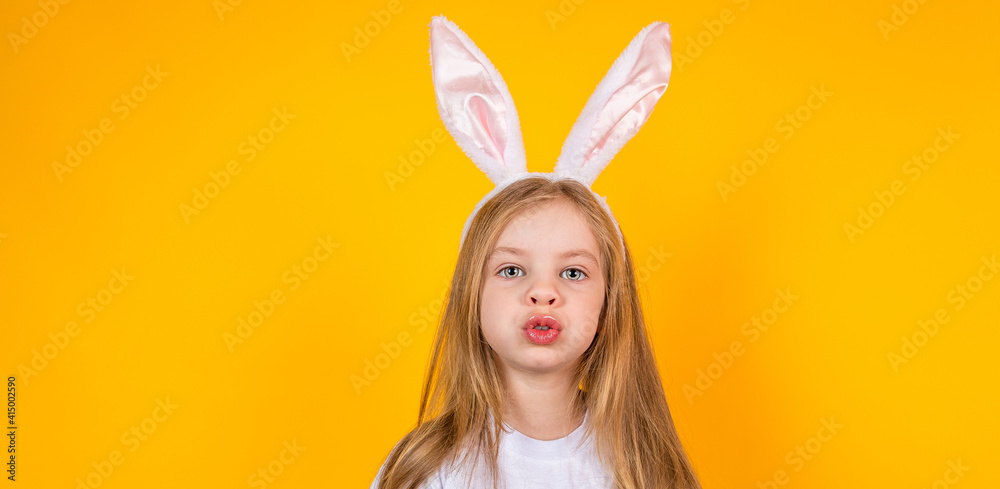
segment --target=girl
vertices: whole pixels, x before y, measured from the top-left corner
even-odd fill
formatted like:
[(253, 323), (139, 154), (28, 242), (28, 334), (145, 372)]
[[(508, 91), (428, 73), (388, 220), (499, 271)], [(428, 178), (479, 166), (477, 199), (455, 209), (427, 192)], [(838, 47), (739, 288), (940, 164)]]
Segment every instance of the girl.
[(431, 59), (439, 109), (446, 126), (466, 153), (497, 185), (476, 207), (465, 224), (455, 272), (428, 368), (416, 427), (395, 445), (372, 484), (372, 489), (476, 487), (701, 488), (674, 429), (647, 333), (635, 283), (635, 273), (629, 249), (606, 202), (588, 187), (617, 151), (639, 130), (665, 89), (670, 70), (668, 26), (656, 22), (640, 32), (599, 85), (570, 134), (553, 173), (527, 173), (516, 112), (502, 79), (478, 48), (452, 23), (438, 16), (431, 23)]

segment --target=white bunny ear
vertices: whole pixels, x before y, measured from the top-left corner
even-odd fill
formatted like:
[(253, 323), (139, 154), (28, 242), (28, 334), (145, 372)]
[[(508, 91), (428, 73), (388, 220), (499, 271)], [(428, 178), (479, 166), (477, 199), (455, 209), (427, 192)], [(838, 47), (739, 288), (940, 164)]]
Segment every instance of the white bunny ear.
[(672, 66), (669, 24), (656, 22), (642, 29), (615, 62), (592, 94), (569, 134), (555, 166), (555, 173), (570, 176), (590, 185), (626, 143), (637, 133), (648, 118), (657, 102), (667, 88)]
[(432, 18), (430, 26), (430, 53), (433, 83), (440, 115), (447, 129), (468, 157), (497, 185), (507, 182), (527, 172), (525, 151), (516, 110), (511, 96), (501, 76), (489, 60), (464, 32), (442, 15)]

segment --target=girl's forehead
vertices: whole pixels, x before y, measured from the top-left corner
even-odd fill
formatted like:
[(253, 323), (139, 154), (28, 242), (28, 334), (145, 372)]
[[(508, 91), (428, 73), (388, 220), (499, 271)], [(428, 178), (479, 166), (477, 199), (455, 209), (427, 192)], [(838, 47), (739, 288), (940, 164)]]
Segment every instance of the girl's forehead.
[(537, 256), (580, 257), (591, 257), (596, 263), (600, 250), (598, 241), (590, 225), (581, 212), (568, 202), (553, 202), (530, 209), (518, 215), (504, 228), (491, 251), (491, 256), (507, 255), (525, 257)]
[(505, 234), (509, 234), (514, 230), (519, 230), (523, 228), (540, 227), (547, 227), (560, 224), (565, 228), (585, 228), (589, 231), (585, 216), (575, 204), (563, 198), (559, 198), (543, 202), (525, 209), (513, 217), (506, 225), (501, 235), (501, 239)]
[(545, 258), (553, 257), (557, 259), (580, 261), (586, 262), (598, 267), (600, 266), (599, 252), (580, 247), (574, 248), (567, 248), (561, 251), (549, 250), (526, 249), (515, 247), (502, 246), (494, 248), (490, 258), (498, 259)]

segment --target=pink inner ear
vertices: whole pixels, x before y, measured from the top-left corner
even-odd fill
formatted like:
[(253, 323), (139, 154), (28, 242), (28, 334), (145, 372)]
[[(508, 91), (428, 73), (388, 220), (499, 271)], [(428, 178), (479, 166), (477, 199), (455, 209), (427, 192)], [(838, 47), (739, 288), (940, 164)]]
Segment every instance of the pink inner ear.
[[(669, 37), (664, 41), (654, 29), (644, 41), (635, 64), (626, 78), (628, 82), (617, 90), (608, 100), (599, 115), (592, 130), (584, 153), (585, 163), (611, 143), (631, 138), (637, 129), (647, 120), (659, 99), (666, 90), (671, 70), (671, 61), (669, 49)], [(669, 36), (664, 23), (662, 32)]]
[(506, 127), (504, 123), (502, 105), (499, 111), (484, 96), (477, 94), (471, 94), (467, 102), (467, 108), (475, 133), (474, 139), (488, 155), (501, 163), (505, 163), (502, 152), (506, 144)]
[(491, 72), (456, 32), (442, 22), (433, 22), (431, 28), (431, 51), (434, 82), (444, 114), (446, 124), (451, 123), (453, 127), (468, 138), (501, 166), (505, 166), (504, 155), (507, 140), (506, 109), (501, 89), (492, 78)]

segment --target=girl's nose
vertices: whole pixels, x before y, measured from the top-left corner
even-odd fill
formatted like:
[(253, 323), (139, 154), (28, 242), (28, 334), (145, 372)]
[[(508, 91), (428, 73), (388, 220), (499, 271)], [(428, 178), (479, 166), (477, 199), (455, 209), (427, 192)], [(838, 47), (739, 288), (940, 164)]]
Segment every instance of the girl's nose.
[(529, 291), (529, 297), (533, 305), (542, 304), (553, 305), (558, 297), (554, 287), (550, 283), (542, 281), (543, 282), (537, 282)]

